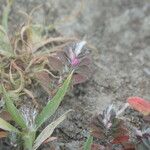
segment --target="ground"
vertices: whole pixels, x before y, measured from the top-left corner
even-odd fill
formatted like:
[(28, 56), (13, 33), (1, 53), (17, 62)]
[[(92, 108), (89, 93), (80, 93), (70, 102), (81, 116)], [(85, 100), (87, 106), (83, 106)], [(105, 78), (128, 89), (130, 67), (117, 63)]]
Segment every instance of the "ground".
[[(15, 0), (11, 13), (10, 20), (11, 30), (19, 26), (20, 23), (23, 23), (24, 18), (17, 12), (20, 11), (30, 12), (36, 6), (41, 5), (41, 8), (34, 13), (34, 22), (49, 24), (54, 23), (57, 30), (62, 34), (68, 36), (75, 36), (82, 40), (83, 38), (96, 48), (92, 50), (93, 60), (92, 76), (89, 81), (81, 85), (75, 86), (73, 91), (64, 100), (60, 107), (57, 115), (71, 108), (75, 110), (64, 123), (59, 126), (55, 134), (59, 134), (61, 138), (55, 143), (57, 146), (57, 150), (63, 149), (66, 150), (77, 150), (81, 146), (83, 139), (88, 135), (87, 127), (92, 115), (102, 111), (108, 104), (115, 102), (125, 102), (129, 96), (139, 96), (148, 100), (150, 100), (150, 0), (75, 0)], [(4, 0), (0, 2), (0, 13), (4, 4)], [(43, 150), (48, 150), (49, 148), (44, 147)]]

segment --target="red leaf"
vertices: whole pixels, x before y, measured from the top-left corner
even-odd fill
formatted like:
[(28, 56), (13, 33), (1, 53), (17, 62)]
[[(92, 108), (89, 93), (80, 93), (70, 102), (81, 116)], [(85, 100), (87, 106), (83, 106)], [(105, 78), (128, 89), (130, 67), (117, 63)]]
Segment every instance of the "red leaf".
[(61, 71), (63, 67), (64, 66), (62, 62), (59, 58), (51, 56), (47, 59), (49, 60), (49, 64), (52, 70), (57, 71)]
[(114, 134), (113, 135), (114, 138), (122, 136), (124, 136), (128, 135), (128, 131), (122, 122), (121, 121), (119, 125), (118, 125), (116, 130)]
[(40, 84), (47, 93), (51, 95), (50, 90), (51, 78), (50, 78), (48, 73), (43, 71), (44, 72), (39, 72), (35, 74), (37, 75), (35, 75), (38, 80)]
[(92, 72), (92, 71), (88, 66), (82, 65), (84, 66), (79, 66), (79, 68), (74, 72), (80, 74), (81, 74), (87, 77), (88, 78), (91, 76)]
[(86, 76), (79, 74), (74, 74), (73, 77), (73, 83), (74, 85), (77, 84), (85, 82), (88, 78)]
[(91, 64), (91, 58), (87, 57), (83, 57), (85, 58), (82, 58), (80, 63), (79, 66), (84, 66), (82, 65), (87, 66)]
[(136, 150), (134, 144), (130, 143), (124, 143), (122, 144), (124, 148), (124, 150)]
[(112, 142), (114, 144), (121, 144), (125, 142), (128, 142), (129, 138), (130, 137), (126, 135), (124, 136), (119, 136), (115, 138)]
[(131, 97), (129, 98), (128, 98), (127, 102), (129, 103), (131, 107), (140, 112), (144, 115), (146, 115), (146, 116), (150, 114), (150, 102), (147, 101), (139, 97)]

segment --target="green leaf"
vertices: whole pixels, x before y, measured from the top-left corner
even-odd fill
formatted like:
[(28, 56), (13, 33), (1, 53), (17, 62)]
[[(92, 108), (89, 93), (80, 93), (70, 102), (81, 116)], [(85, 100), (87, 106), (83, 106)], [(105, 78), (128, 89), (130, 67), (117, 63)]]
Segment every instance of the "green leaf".
[(89, 135), (89, 136), (84, 144), (83, 150), (91, 150), (91, 146), (93, 142), (93, 137)]
[(6, 121), (1, 118), (0, 119), (0, 129), (2, 129), (6, 131), (14, 132), (18, 132), (20, 131)]
[(24, 142), (23, 141), (24, 149), (25, 150), (34, 150), (32, 149), (35, 138), (36, 132), (31, 130), (27, 131), (22, 135), (22, 138)]
[(71, 111), (73, 110), (69, 110), (61, 116), (56, 120), (54, 121), (50, 124), (44, 129), (43, 130), (36, 139), (34, 143), (35, 143), (33, 147), (33, 150), (36, 150), (44, 141), (50, 137), (56, 127), (65, 119), (66, 119), (67, 115), (70, 111)]
[(12, 50), (11, 44), (7, 35), (8, 27), (8, 17), (12, 3), (13, 0), (7, 0), (7, 5), (4, 9), (2, 17), (2, 26), (0, 26), (0, 54), (5, 56), (8, 57), (14, 56), (14, 54)]
[(11, 44), (7, 36), (7, 34), (5, 30), (1, 25), (0, 27), (0, 54), (5, 56), (8, 57), (14, 56), (14, 54), (12, 50)]
[(34, 48), (35, 50), (37, 46), (38, 48), (39, 43), (41, 45), (40, 43), (45, 39), (43, 37), (42, 39), (42, 34), (44, 30), (45, 29), (41, 26), (43, 25), (41, 25), (35, 24), (37, 25), (32, 25), (24, 26), (23, 31), (22, 29), (23, 33), (22, 31), (22, 36), (25, 34), (27, 38), (26, 40), (28, 41), (26, 41), (32, 48), (34, 53)]
[[(147, 138), (142, 138), (142, 141), (137, 144), (136, 145), (136, 149), (139, 150), (146, 150), (150, 148), (150, 137), (145, 137)], [(147, 135), (150, 135), (148, 134), (150, 133), (146, 132)]]
[(13, 0), (7, 0), (7, 4), (5, 8), (4, 9), (2, 17), (2, 25), (7, 32), (8, 30), (8, 18), (10, 11)]
[(1, 84), (0, 85), (0, 94), (2, 94), (3, 90), (3, 88)]
[(37, 128), (38, 128), (52, 115), (53, 115), (59, 106), (65, 95), (68, 89), (70, 81), (71, 81), (72, 76), (73, 72), (72, 72), (64, 82), (62, 86), (59, 89), (56, 94), (47, 104), (43, 109), (41, 113), (37, 116), (36, 121)]
[(32, 34), (32, 40), (33, 44), (39, 44), (37, 43), (41, 42), (42, 38), (42, 33), (44, 29), (43, 28), (41, 25), (33, 25), (31, 26)]
[(19, 126), (23, 128), (27, 128), (26, 124), (22, 116), (19, 111), (13, 103), (13, 102), (9, 94), (9, 92), (8, 94), (3, 86), (4, 101), (5, 100), (6, 109), (10, 114), (12, 118)]
[[(8, 51), (2, 50), (4, 49), (0, 49), (0, 54), (9, 58), (10, 57), (12, 56), (12, 53)], [(1, 45), (0, 47), (1, 48)]]

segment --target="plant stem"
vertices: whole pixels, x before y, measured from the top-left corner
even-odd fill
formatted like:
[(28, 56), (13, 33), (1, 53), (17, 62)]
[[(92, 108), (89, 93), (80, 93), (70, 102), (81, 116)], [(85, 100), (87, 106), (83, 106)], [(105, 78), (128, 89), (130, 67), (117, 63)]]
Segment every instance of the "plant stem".
[(35, 140), (35, 133), (36, 135), (35, 131), (29, 131), (25, 133), (24, 134), (23, 139), (24, 143), (23, 147), (24, 145), (24, 150), (34, 150), (32, 148), (34, 140)]

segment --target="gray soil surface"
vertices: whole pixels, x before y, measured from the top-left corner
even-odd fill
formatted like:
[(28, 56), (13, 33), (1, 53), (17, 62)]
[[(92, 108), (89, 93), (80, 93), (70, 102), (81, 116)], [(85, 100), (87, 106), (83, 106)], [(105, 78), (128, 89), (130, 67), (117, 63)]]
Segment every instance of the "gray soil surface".
[[(113, 102), (125, 102), (129, 96), (139, 96), (148, 100), (150, 100), (150, 0), (75, 0), (15, 0), (10, 18), (11, 30), (19, 26), (20, 23), (23, 23), (24, 18), (18, 13), (19, 10), (29, 12), (35, 7), (42, 4), (41, 8), (34, 14), (34, 22), (49, 24), (54, 23), (57, 30), (64, 35), (69, 36), (76, 36), (87, 41), (97, 49), (92, 51), (93, 59), (93, 71), (91, 79), (87, 82), (81, 85), (75, 86), (71, 94), (65, 98), (58, 112), (57, 116), (71, 108), (75, 110), (63, 124), (62, 123), (54, 133), (61, 138), (53, 145), (57, 145), (57, 150), (78, 150), (88, 133), (87, 128), (89, 122), (92, 115), (101, 111), (108, 105)], [(0, 7), (2, 8), (4, 4), (4, 0), (0, 2)], [(49, 150), (49, 146), (40, 149)]]

